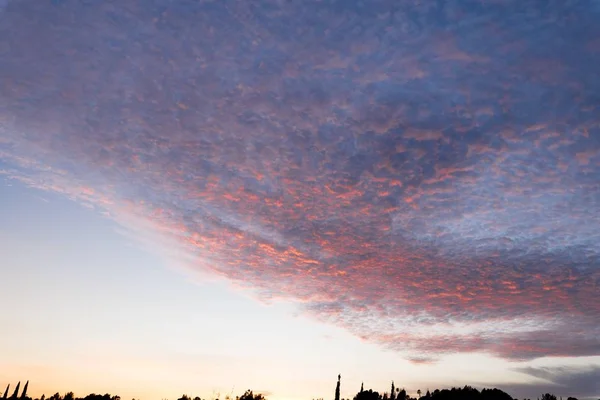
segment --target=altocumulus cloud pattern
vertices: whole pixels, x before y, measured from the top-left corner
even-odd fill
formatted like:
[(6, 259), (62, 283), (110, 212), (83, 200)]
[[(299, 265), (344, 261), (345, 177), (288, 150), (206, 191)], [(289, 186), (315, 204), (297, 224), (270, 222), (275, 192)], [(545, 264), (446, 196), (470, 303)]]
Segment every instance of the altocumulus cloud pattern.
[(544, 356), (600, 355), (600, 75), (600, 5), (594, 0), (387, 1), (323, 0), (202, 1), (198, 0), (4, 0), (0, 13), (0, 155), (2, 175), (38, 188), (61, 193), (115, 215), (129, 214), (150, 221), (184, 247), (199, 265), (270, 297), (292, 299), (310, 314), (424, 363), (447, 353), (484, 351), (506, 359), (524, 360)]

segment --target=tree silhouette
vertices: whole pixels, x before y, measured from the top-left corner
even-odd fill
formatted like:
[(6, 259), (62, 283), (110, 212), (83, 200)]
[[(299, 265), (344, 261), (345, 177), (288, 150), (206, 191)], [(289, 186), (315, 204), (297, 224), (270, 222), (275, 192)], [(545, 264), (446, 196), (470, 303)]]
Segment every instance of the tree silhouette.
[(11, 395), (11, 399), (16, 400), (18, 397), (18, 393), (20, 386), (20, 381), (19, 381), (16, 386), (12, 396)]
[[(506, 393), (498, 389), (483, 389), (480, 391), (470, 386), (465, 386), (461, 388), (441, 389), (436, 389), (432, 392), (428, 389), (423, 397), (420, 389), (416, 391), (419, 399), (410, 397), (405, 389), (401, 389), (395, 386), (395, 382), (392, 380), (390, 392), (381, 393), (370, 389), (365, 391), (363, 382), (361, 384), (360, 391), (351, 399), (356, 400), (516, 400)], [(58, 393), (46, 398), (44, 394), (38, 399), (32, 399), (27, 396), (29, 382), (27, 380), (19, 397), (20, 382), (18, 382), (11, 397), (7, 397), (12, 385), (8, 384), (5, 389), (4, 395), (0, 400), (121, 400), (120, 396), (112, 396), (107, 393), (103, 395), (92, 393), (84, 397), (76, 397), (73, 392), (67, 392), (63, 397)], [(267, 400), (263, 394), (255, 394), (249, 389), (240, 396), (233, 397), (227, 396), (224, 400)], [(341, 383), (341, 374), (339, 374), (337, 381), (335, 393), (335, 400), (351, 400), (350, 398), (346, 399), (340, 399)], [(544, 393), (536, 400), (557, 400), (557, 396), (550, 393)], [(199, 396), (194, 397), (184, 394), (178, 400), (202, 400)], [(565, 396), (566, 400), (578, 400), (578, 398)], [(220, 398), (218, 394), (216, 400)]]
[(366, 391), (364, 390), (358, 393), (354, 398), (354, 400), (381, 400), (382, 396), (377, 392), (372, 390), (373, 389), (370, 389)]
[(28, 388), (29, 381), (27, 381), (24, 387), (23, 391), (21, 395), (21, 399), (26, 399), (26, 396)]
[(264, 396), (262, 394), (258, 394), (254, 395), (252, 391), (253, 390), (247, 390), (242, 396), (238, 397), (235, 398), (238, 400), (266, 400)]
[(504, 392), (498, 389), (483, 389), (481, 392), (481, 397), (486, 399), (495, 400), (512, 400), (511, 396)]
[(557, 400), (557, 397), (555, 395), (548, 393), (546, 393), (542, 395), (541, 400)]

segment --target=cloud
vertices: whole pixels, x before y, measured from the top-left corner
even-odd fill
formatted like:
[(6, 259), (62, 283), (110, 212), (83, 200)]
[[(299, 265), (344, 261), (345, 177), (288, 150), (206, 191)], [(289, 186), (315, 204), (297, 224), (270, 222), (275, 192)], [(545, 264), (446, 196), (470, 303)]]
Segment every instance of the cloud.
[(455, 352), (487, 352), (511, 360), (600, 354), (600, 307), (596, 299), (600, 293), (600, 150), (597, 95), (600, 85), (595, 68), (600, 56), (588, 48), (600, 31), (586, 1), (572, 5), (521, 0), (473, 6), (468, 1), (418, 2), (373, 1), (368, 8), (353, 0), (304, 3), (269, 1), (177, 2), (156, 0), (151, 7), (139, 1), (99, 2), (22, 0), (10, 3), (0, 17), (0, 168), (2, 174), (36, 188), (58, 192), (99, 209), (122, 221), (145, 221), (185, 253), (192, 266), (225, 277), (265, 298), (292, 298), (307, 313), (422, 362)]
[(592, 365), (585, 367), (554, 367), (550, 368), (544, 367), (529, 367), (517, 369), (518, 371), (537, 379), (537, 383), (502, 385), (504, 390), (509, 391), (520, 397), (533, 398), (538, 398), (544, 393), (549, 392), (561, 397), (574, 397), (582, 399), (596, 399), (600, 394), (600, 367), (596, 365)]

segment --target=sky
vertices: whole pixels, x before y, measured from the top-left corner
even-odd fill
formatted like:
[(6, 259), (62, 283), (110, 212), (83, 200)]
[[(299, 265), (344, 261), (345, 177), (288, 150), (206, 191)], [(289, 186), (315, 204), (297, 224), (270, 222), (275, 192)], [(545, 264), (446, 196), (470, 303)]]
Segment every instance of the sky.
[(276, 400), (332, 397), (338, 372), (342, 374), (342, 398), (354, 395), (361, 384), (384, 392), (392, 381), (410, 391), (451, 385), (497, 386), (518, 397), (537, 397), (544, 391), (587, 398), (600, 398), (600, 72), (600, 1), (557, 0), (255, 0), (0, 0), (0, 377), (0, 384), (30, 379), (30, 394), (106, 392), (150, 400), (192, 395), (240, 394), (249, 387)]

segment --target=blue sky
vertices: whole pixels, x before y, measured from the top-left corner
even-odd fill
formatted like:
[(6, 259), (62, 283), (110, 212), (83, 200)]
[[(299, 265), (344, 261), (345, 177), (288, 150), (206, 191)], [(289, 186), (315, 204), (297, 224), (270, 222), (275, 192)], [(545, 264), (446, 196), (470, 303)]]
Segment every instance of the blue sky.
[(4, 332), (0, 378), (12, 381), (35, 375), (41, 391), (67, 390), (67, 376), (76, 391), (109, 391), (149, 398), (168, 397), (181, 390), (207, 395), (235, 384), (268, 392), (276, 399), (327, 396), (338, 372), (344, 376), (343, 393), (352, 394), (362, 380), (382, 391), (393, 379), (411, 389), (454, 384), (500, 385), (520, 396), (534, 397), (547, 384), (558, 394), (590, 397), (599, 395), (600, 317), (600, 129), (598, 109), (600, 50), (597, 0), (574, 2), (532, 0), (486, 1), (246, 1), (124, 0), (120, 2), (11, 0), (0, 3), (0, 134), (2, 294), (12, 326)]
[(536, 362), (511, 363), (481, 354), (448, 356), (434, 364), (411, 364), (400, 354), (354, 336), (345, 330), (316, 320), (289, 301), (266, 299), (213, 274), (196, 270), (160, 239), (133, 226), (128, 229), (97, 210), (82, 205), (60, 194), (28, 187), (17, 180), (4, 178), (1, 186), (0, 231), (4, 273), (0, 285), (0, 299), (4, 305), (0, 370), (1, 381), (32, 380), (31, 392), (35, 395), (73, 390), (78, 393), (107, 392), (138, 398), (170, 398), (182, 391), (208, 397), (238, 392), (247, 386), (266, 393), (275, 399), (294, 399), (330, 395), (333, 375), (343, 371), (342, 396), (353, 396), (359, 382), (384, 390), (392, 379), (413, 392), (420, 388), (469, 384), (498, 385), (525, 394), (549, 388), (571, 394), (570, 387), (556, 386), (549, 381), (536, 379), (517, 369), (542, 367), (566, 375), (581, 370), (589, 374), (600, 361), (599, 357), (545, 358)]
[[(359, 381), (386, 388), (392, 378), (401, 376), (416, 390), (417, 384), (433, 383), (436, 377), (450, 384), (461, 381), (442, 364), (437, 367), (413, 366), (401, 357), (354, 337), (341, 329), (329, 326), (302, 315), (297, 308), (286, 302), (261, 301), (215, 277), (188, 273), (180, 263), (124, 235), (121, 227), (90, 209), (55, 194), (28, 188), (17, 182), (4, 180), (2, 184), (1, 244), (6, 272), (1, 282), (2, 303), (7, 305), (4, 315), (0, 366), (4, 382), (31, 377), (33, 394), (72, 390), (82, 393), (91, 391), (116, 393), (137, 398), (168, 398), (180, 392), (195, 393), (209, 397), (218, 393), (227, 394), (251, 387), (277, 398), (305, 398), (309, 396), (327, 396), (331, 390), (331, 376), (341, 371), (350, 383), (343, 387), (342, 394), (352, 396)], [(495, 378), (492, 371), (470, 367), (462, 360), (464, 373), (490, 379)], [(373, 372), (372, 364), (382, 365), (382, 369)]]

